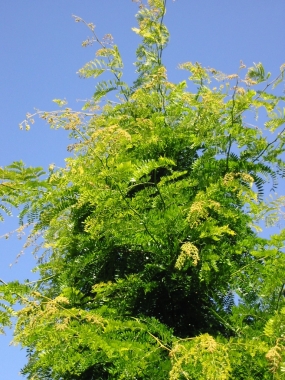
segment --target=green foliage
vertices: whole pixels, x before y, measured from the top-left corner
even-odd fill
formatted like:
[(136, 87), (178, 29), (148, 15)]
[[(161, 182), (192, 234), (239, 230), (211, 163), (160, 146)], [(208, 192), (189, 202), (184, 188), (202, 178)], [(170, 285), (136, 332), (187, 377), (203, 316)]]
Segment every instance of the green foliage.
[[(16, 207), (22, 204), (28, 203), (30, 198), (31, 194), (39, 194), (42, 188), (46, 187), (46, 183), (39, 180), (40, 177), (45, 174), (42, 168), (37, 167), (35, 168), (26, 168), (23, 163), (24, 162), (18, 161), (20, 162), (13, 162), (12, 164), (5, 167), (4, 168), (0, 167), (0, 210), (10, 216), (12, 215), (11, 211), (11, 207)], [(0, 214), (0, 221), (4, 221), (3, 215), (4, 214)]]
[[(265, 199), (269, 182), (275, 190), (284, 173), (284, 97), (272, 92), (284, 75), (284, 64), (279, 76), (269, 83), (269, 76), (260, 63), (249, 68), (243, 79), (237, 74), (228, 75), (188, 62), (179, 66), (192, 74), (189, 79), (198, 89), (192, 93), (188, 91), (186, 81), (176, 84), (169, 82), (162, 61), (162, 53), (170, 37), (164, 24), (165, 0), (148, 0), (148, 7), (139, 1), (138, 27), (133, 30), (143, 39), (137, 50), (137, 79), (131, 87), (121, 81), (123, 65), (118, 48), (110, 42), (100, 41), (94, 31), (94, 27), (76, 16), (76, 21), (85, 23), (93, 34), (93, 39), (83, 42), (84, 47), (96, 41), (100, 46), (95, 60), (86, 64), (78, 73), (85, 78), (107, 75), (108, 79), (97, 82), (94, 96), (79, 112), (67, 108), (51, 112), (37, 112), (54, 128), (65, 128), (75, 142), (67, 148), (75, 154), (66, 159), (66, 167), (57, 169), (50, 168), (49, 177), (40, 182), (40, 169), (26, 169), (21, 162), (2, 169), (0, 191), (2, 210), (9, 212), (7, 205), (21, 206), (20, 223), (33, 223), (30, 239), (43, 237), (44, 251), (38, 264), (39, 282), (21, 284), (1, 282), (0, 324), (8, 327), (16, 314), (15, 341), (28, 349), (28, 362), (23, 372), (30, 379), (230, 379), (281, 379), (285, 369), (284, 338), (284, 279), (285, 267), (284, 248), (285, 230), (265, 240), (255, 232), (261, 219), (270, 225), (278, 222), (285, 197)], [(244, 116), (253, 111), (257, 117), (260, 108), (265, 108), (268, 118), (262, 128), (256, 128), (245, 122)], [(102, 107), (99, 100), (113, 90), (118, 97), (118, 102), (108, 101)], [(66, 106), (66, 101), (54, 99), (60, 107)], [(34, 115), (29, 115), (22, 125), (26, 127)], [(23, 307), (15, 312), (13, 306), (18, 302)], [(219, 87), (212, 87), (212, 80), (221, 82)]]

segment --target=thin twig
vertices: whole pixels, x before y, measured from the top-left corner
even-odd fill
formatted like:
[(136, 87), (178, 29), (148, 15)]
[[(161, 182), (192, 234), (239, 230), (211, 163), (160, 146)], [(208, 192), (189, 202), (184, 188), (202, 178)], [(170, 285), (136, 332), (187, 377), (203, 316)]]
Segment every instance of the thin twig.
[[(231, 118), (231, 125), (233, 128), (234, 121), (234, 117), (235, 101), (235, 97), (238, 86), (239, 80), (239, 78), (237, 78), (235, 88), (234, 86), (234, 91), (232, 97), (232, 101)], [(226, 155), (226, 167), (225, 172), (226, 174), (228, 170), (229, 158), (233, 141), (232, 138), (231, 133), (229, 136), (229, 144), (228, 149)]]
[[(244, 266), (238, 270), (233, 273), (232, 273), (230, 277), (232, 277), (237, 274), (237, 273), (242, 271), (247, 267), (255, 264), (255, 261), (252, 262)], [(267, 258), (269, 257), (267, 256), (263, 256), (265, 257), (262, 257), (258, 259), (255, 260), (257, 261), (261, 261), (266, 259)]]
[(147, 333), (159, 343), (160, 347), (165, 349), (170, 352), (171, 352), (171, 349), (170, 349), (163, 344), (159, 339), (149, 332), (147, 330)]
[[(86, 21), (81, 18), (77, 16), (73, 15), (73, 16), (75, 19), (76, 20), (83, 22), (91, 31), (93, 35), (96, 42), (99, 43), (100, 46), (105, 49), (107, 48), (99, 39), (94, 31), (89, 25)], [(124, 97), (127, 102), (129, 98), (128, 97), (124, 91), (122, 86), (119, 86)], [(120, 79), (117, 74), (113, 71), (112, 72), (115, 77), (118, 83), (119, 81), (120, 83)], [(109, 57), (107, 57), (108, 63), (110, 63), (111, 62)]]
[(145, 230), (155, 243), (160, 250), (159, 242), (158, 244), (158, 242), (149, 230), (146, 224), (143, 220), (138, 212), (131, 206), (126, 198), (123, 193), (118, 184), (117, 187), (120, 193), (127, 205), (130, 209), (131, 210), (138, 216), (145, 229)]
[(31, 281), (27, 283), (23, 284), (25, 285), (29, 285), (35, 283), (43, 282), (50, 279), (51, 278), (55, 277), (56, 276), (58, 275), (56, 274), (49, 276), (45, 278), (33, 281)]
[(285, 131), (285, 127), (278, 135), (276, 138), (276, 139), (269, 143), (268, 144), (255, 159), (253, 159), (252, 163), (253, 161), (253, 163), (259, 159), (263, 154), (263, 152), (264, 154), (266, 150), (278, 140), (280, 135), (283, 135), (281, 134)]
[(280, 300), (284, 290), (285, 284), (285, 283), (283, 283), (279, 292), (277, 303), (276, 307), (276, 311), (278, 312)]

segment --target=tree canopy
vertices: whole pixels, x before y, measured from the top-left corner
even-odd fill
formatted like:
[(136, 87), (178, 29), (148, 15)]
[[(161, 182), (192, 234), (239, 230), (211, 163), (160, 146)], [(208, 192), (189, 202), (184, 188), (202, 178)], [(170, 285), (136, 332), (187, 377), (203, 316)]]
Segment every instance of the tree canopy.
[[(270, 226), (278, 221), (284, 197), (265, 197), (271, 189), (276, 189), (284, 175), (285, 127), (284, 97), (279, 94), (277, 86), (284, 82), (285, 65), (281, 65), (279, 77), (272, 79), (260, 62), (247, 69), (242, 62), (236, 74), (224, 74), (213, 68), (205, 68), (199, 63), (186, 62), (179, 67), (187, 72), (188, 79), (179, 83), (170, 83), (161, 55), (169, 40), (168, 30), (164, 24), (166, 0), (148, 0), (148, 4), (138, 1), (137, 27), (132, 30), (142, 38), (136, 53), (137, 79), (130, 85), (123, 81), (123, 63), (118, 49), (109, 34), (101, 41), (96, 35), (93, 24), (76, 17), (75, 21), (85, 24), (94, 35), (82, 45), (99, 44), (95, 59), (78, 71), (83, 78), (106, 76), (103, 81), (97, 81), (95, 92), (80, 112), (67, 107), (66, 101), (55, 99), (60, 109), (28, 116), (21, 126), (27, 129), (37, 115), (47, 121), (51, 127), (70, 131), (71, 144), (67, 148), (73, 155), (67, 158), (64, 168), (50, 167), (47, 174), (40, 168), (27, 168), (20, 161), (0, 169), (0, 193), (2, 214), (9, 213), (9, 206), (19, 207), (20, 229), (27, 225), (32, 229), (27, 241), (37, 241), (42, 253), (37, 267), (40, 279), (32, 283), (6, 282), (2, 279), (0, 290), (1, 300), (0, 322), (3, 327), (11, 325), (11, 318), (16, 316), (15, 341), (27, 349), (28, 361), (22, 372), (30, 379), (81, 380), (86, 379), (210, 379), (281, 379), (285, 371), (285, 317), (284, 284), (285, 262), (284, 249), (285, 229), (267, 239), (258, 233), (261, 219)], [(265, 110), (268, 119), (260, 127), (258, 117)]]

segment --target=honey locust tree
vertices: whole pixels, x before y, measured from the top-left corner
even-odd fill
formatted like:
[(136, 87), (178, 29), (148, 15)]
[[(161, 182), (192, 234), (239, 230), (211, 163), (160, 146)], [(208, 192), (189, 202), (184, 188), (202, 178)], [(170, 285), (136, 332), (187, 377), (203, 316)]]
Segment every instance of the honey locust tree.
[[(139, 1), (138, 27), (133, 29), (142, 39), (136, 54), (137, 79), (131, 86), (123, 81), (123, 66), (118, 47), (106, 38), (101, 42), (95, 33), (94, 26), (77, 17), (76, 21), (86, 24), (94, 36), (82, 44), (99, 43), (95, 58), (78, 72), (85, 78), (106, 75), (107, 80), (97, 82), (95, 93), (80, 111), (72, 111), (62, 100), (55, 100), (62, 109), (52, 112), (36, 112), (53, 127), (69, 130), (72, 142), (67, 149), (74, 154), (67, 158), (65, 168), (51, 168), (45, 179), (40, 179), (41, 170), (26, 169), (18, 163), (1, 170), (1, 200), (20, 207), (20, 223), (31, 227), (30, 240), (42, 238), (42, 256), (38, 262), (39, 281), (31, 283), (6, 282), (2, 279), (1, 292), (2, 302), (1, 321), (3, 326), (9, 325), (11, 317), (16, 316), (15, 341), (27, 349), (28, 361), (22, 372), (30, 379), (164, 379), (281, 379), (285, 370), (285, 304), (283, 295), (285, 266), (284, 249), (285, 230), (281, 230), (269, 238), (265, 238), (255, 232), (261, 219), (274, 224), (285, 198), (274, 198), (267, 202), (264, 194), (271, 187), (275, 189), (284, 174), (284, 153), (285, 147), (283, 97), (279, 96), (275, 87), (283, 81), (285, 65), (281, 66), (280, 75), (272, 81), (260, 63), (247, 69), (242, 63), (237, 74), (227, 75), (213, 69), (205, 69), (198, 63), (185, 63), (179, 66), (188, 72), (189, 79), (176, 84), (169, 82), (161, 57), (169, 37), (164, 21), (165, 0), (149, 0), (147, 6)], [(266, 110), (268, 120), (259, 127), (257, 117), (261, 108)], [(15, 168), (20, 165), (23, 171), (32, 171), (32, 177), (22, 178)], [(246, 122), (245, 115), (256, 118), (254, 127)], [(29, 115), (22, 125), (27, 127), (34, 115)], [(23, 306), (15, 311), (13, 307), (16, 303)], [(117, 96), (117, 100), (109, 94), (112, 90)]]

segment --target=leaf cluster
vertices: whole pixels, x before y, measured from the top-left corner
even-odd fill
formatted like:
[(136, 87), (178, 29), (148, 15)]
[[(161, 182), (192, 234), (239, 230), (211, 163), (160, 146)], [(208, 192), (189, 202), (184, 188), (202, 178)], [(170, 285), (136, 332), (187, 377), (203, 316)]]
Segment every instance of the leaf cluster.
[[(67, 159), (65, 168), (51, 168), (48, 179), (39, 181), (40, 169), (4, 168), (0, 190), (2, 204), (24, 205), (19, 221), (34, 223), (31, 236), (43, 235), (44, 251), (38, 265), (40, 280), (34, 283), (18, 284), (1, 282), (1, 324), (9, 326), (15, 301), (24, 305), (17, 313), (15, 341), (28, 349), (28, 362), (23, 372), (30, 379), (238, 379), (281, 379), (285, 367), (284, 344), (284, 230), (266, 239), (259, 236), (254, 230), (261, 219), (276, 222), (284, 202), (282, 197), (267, 202), (264, 196), (270, 182), (274, 190), (284, 175), (284, 97), (278, 95), (275, 88), (284, 77), (284, 65), (278, 77), (272, 81), (260, 63), (249, 68), (242, 78), (241, 73), (228, 75), (189, 61), (179, 66), (190, 73), (190, 82), (196, 86), (196, 92), (187, 91), (187, 82), (170, 83), (162, 60), (162, 53), (168, 42), (168, 32), (164, 24), (165, 0), (148, 0), (148, 7), (139, 1), (138, 27), (133, 30), (143, 39), (137, 51), (137, 79), (131, 87), (121, 81), (123, 65), (118, 48), (98, 40), (93, 26), (76, 17), (76, 21), (85, 23), (92, 32), (94, 41), (100, 44), (96, 59), (78, 71), (82, 77), (96, 77), (107, 74), (111, 79), (97, 82), (94, 95), (81, 112), (67, 108), (52, 112), (38, 112), (52, 127), (70, 130), (74, 143), (68, 148), (75, 154)], [(257, 115), (263, 107), (267, 113), (267, 120), (261, 129), (246, 123), (245, 115)], [(99, 102), (110, 91), (116, 92), (119, 101)], [(56, 99), (58, 106), (65, 106), (66, 102)], [(20, 183), (22, 192), (13, 191)]]

